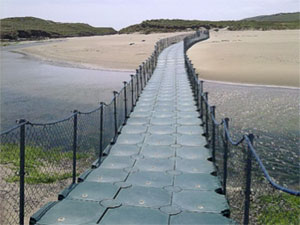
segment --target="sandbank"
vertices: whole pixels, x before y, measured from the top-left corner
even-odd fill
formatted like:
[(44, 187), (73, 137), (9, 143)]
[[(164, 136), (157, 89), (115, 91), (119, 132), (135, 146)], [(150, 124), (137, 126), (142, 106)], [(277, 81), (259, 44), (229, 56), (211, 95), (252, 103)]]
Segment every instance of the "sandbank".
[(210, 39), (196, 44), (188, 51), (188, 55), (195, 67), (197, 72), (202, 79), (217, 81), (221, 81), (233, 83), (239, 83), (281, 86), (300, 87), (299, 80), (300, 73), (299, 62), (299, 51), (300, 47), (299, 40), (300, 35), (299, 30), (265, 31), (235, 31), (221, 30), (217, 32), (215, 31), (210, 31)]
[(175, 33), (164, 33), (150, 34), (146, 35), (137, 33), (133, 34), (111, 35), (86, 37), (66, 38), (65, 41), (52, 43), (48, 43), (44, 45), (29, 47), (16, 50), (18, 52), (39, 58), (51, 62), (72, 66), (93, 69), (97, 69), (129, 71), (133, 71), (152, 54), (156, 42), (163, 38), (183, 34), (183, 32), (179, 32)]

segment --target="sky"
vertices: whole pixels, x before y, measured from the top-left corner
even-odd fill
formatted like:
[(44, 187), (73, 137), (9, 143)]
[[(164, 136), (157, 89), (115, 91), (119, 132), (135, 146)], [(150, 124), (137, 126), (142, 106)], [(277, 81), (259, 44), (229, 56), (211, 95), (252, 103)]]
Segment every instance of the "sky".
[(293, 12), (300, 11), (300, 0), (204, 0), (112, 0), (0, 0), (0, 18), (12, 17), (31, 16), (37, 17), (58, 22), (80, 22), (87, 23), (93, 26), (100, 27), (112, 27), (118, 30), (127, 26), (139, 23), (148, 19), (186, 19), (209, 20), (236, 20), (259, 15), (265, 15), (283, 12)]

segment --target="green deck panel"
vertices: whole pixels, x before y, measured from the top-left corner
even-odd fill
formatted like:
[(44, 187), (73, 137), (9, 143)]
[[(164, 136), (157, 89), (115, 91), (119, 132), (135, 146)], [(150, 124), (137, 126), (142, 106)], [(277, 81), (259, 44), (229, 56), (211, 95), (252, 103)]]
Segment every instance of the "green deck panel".
[(207, 160), (207, 159), (212, 157), (211, 152), (211, 151), (203, 146), (183, 146), (179, 148), (177, 148), (176, 152), (177, 156), (181, 157), (183, 159), (198, 159)]
[(209, 174), (215, 171), (215, 166), (214, 168), (213, 163), (207, 160), (199, 159), (177, 159), (176, 162), (176, 169), (181, 171), (185, 173), (205, 173)]
[(145, 145), (142, 149), (141, 154), (145, 156), (147, 158), (159, 158), (164, 159), (169, 158), (175, 156), (175, 148), (168, 146), (159, 146), (149, 145)]
[[(110, 151), (110, 155), (119, 156), (130, 156), (136, 154), (138, 154), (141, 148), (136, 145), (117, 144), (114, 144)], [(122, 131), (123, 133), (123, 130)]]
[(128, 175), (128, 174), (129, 173), (122, 169), (108, 169), (100, 167), (92, 171), (85, 180), (85, 181), (100, 182), (115, 182), (124, 181)]
[(99, 202), (84, 201), (70, 200), (62, 200), (55, 205), (45, 213), (42, 217), (36, 224), (42, 225), (59, 224), (63, 225), (64, 224), (77, 224), (96, 223), (100, 218), (104, 212), (105, 208), (101, 206)]
[(123, 135), (124, 133), (129, 134), (138, 134), (145, 133), (147, 130), (147, 126), (132, 125), (128, 125), (124, 127), (123, 127), (122, 131)]
[(129, 182), (134, 185), (138, 186), (153, 187), (163, 188), (165, 186), (172, 185), (173, 181), (173, 176), (164, 172), (156, 172), (144, 171), (140, 171), (135, 173), (130, 174), (127, 180)]
[(159, 135), (170, 134), (174, 134), (176, 132), (176, 128), (175, 126), (165, 125), (157, 125), (155, 126), (151, 126), (148, 131), (149, 133)]
[(175, 160), (171, 159), (150, 158), (144, 158), (144, 159), (137, 161), (135, 165), (135, 168), (139, 169), (141, 171), (151, 171), (162, 172), (173, 169), (175, 164)]
[(183, 191), (176, 193), (174, 193), (173, 198), (173, 203), (181, 207), (183, 211), (200, 212), (205, 212), (220, 213), (229, 209), (229, 208), (228, 204), (224, 196), (219, 194), (214, 191), (205, 191), (187, 190), (183, 190)]
[(134, 159), (133, 159), (129, 156), (108, 156), (104, 161), (101, 166), (101, 168), (114, 169), (123, 169), (128, 167), (132, 167), (134, 163)]
[(198, 190), (205, 191), (209, 190), (210, 191), (214, 191), (222, 187), (218, 178), (218, 177), (210, 175), (211, 174), (197, 173), (183, 173), (183, 174), (176, 176), (175, 179), (174, 185), (181, 187), (182, 189), (193, 190)]
[(141, 133), (142, 134), (130, 134), (124, 133), (124, 134), (120, 136), (117, 140), (117, 144), (138, 144), (142, 143), (145, 137), (145, 135)]
[(157, 208), (171, 204), (171, 196), (170, 192), (167, 191), (162, 188), (147, 187), (137, 186), (132, 186), (131, 188), (125, 189), (121, 191), (120, 192), (116, 199), (122, 203), (122, 205), (125, 205), (141, 207), (146, 207)]
[(105, 183), (91, 182), (85, 181), (87, 182), (83, 182), (78, 185), (70, 192), (66, 198), (67, 199), (77, 200), (88, 201), (97, 201), (99, 202), (105, 199), (112, 199), (117, 193), (119, 189), (119, 187), (110, 183)]
[(176, 137), (172, 136), (174, 135), (165, 134), (161, 135), (155, 134), (151, 134), (146, 138), (145, 143), (149, 145), (164, 146), (170, 146), (176, 143)]
[(145, 225), (156, 224), (167, 225), (168, 223), (169, 216), (166, 214), (156, 209), (147, 208), (141, 207), (126, 206), (122, 206), (122, 207), (114, 209), (109, 209), (105, 216), (103, 218), (100, 222), (101, 225), (115, 225), (119, 224), (136, 225)]

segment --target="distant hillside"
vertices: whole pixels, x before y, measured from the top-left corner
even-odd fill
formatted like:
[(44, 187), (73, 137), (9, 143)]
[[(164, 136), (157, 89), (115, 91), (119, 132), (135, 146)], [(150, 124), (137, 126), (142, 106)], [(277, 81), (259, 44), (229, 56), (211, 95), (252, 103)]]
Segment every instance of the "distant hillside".
[(300, 29), (299, 21), (254, 21), (250, 20), (230, 21), (211, 21), (189, 20), (185, 20), (175, 19), (171, 20), (167, 19), (161, 19), (157, 20), (146, 20), (139, 24), (134, 25), (121, 29), (118, 33), (129, 33), (138, 32), (142, 33), (165, 32), (169, 32), (191, 30), (200, 29), (198, 28), (204, 27), (208, 29), (217, 28), (227, 28), (230, 30), (269, 30), (296, 29)]
[(6, 18), (0, 20), (0, 28), (1, 26), (0, 35), (1, 40), (20, 40), (52, 38), (83, 36), (104, 35), (118, 33), (112, 28), (99, 28), (93, 27), (87, 24), (79, 23), (62, 23), (54, 22), (49, 20), (45, 20), (33, 17), (16, 17), (12, 18)]
[(253, 17), (244, 19), (244, 20), (261, 21), (277, 21), (284, 22), (295, 21), (299, 21), (300, 19), (300, 12), (297, 12), (293, 13), (282, 13), (270, 15), (266, 15)]

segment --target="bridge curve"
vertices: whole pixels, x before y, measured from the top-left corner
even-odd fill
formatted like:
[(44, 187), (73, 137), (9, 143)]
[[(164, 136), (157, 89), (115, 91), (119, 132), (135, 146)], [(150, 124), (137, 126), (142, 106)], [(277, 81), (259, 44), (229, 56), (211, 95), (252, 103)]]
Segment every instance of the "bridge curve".
[(158, 59), (157, 67), (147, 85), (144, 89), (134, 109), (105, 160), (99, 167), (88, 171), (79, 178), (80, 182), (62, 191), (57, 202), (50, 202), (31, 217), (30, 224), (187, 224), (230, 224), (234, 222), (227, 218), (230, 213), (228, 204), (224, 195), (218, 193), (221, 188), (218, 178), (214, 175), (216, 170), (214, 165), (210, 160), (212, 156), (210, 150), (205, 147), (206, 141), (197, 110), (185, 67), (183, 42), (182, 41), (163, 50)]

